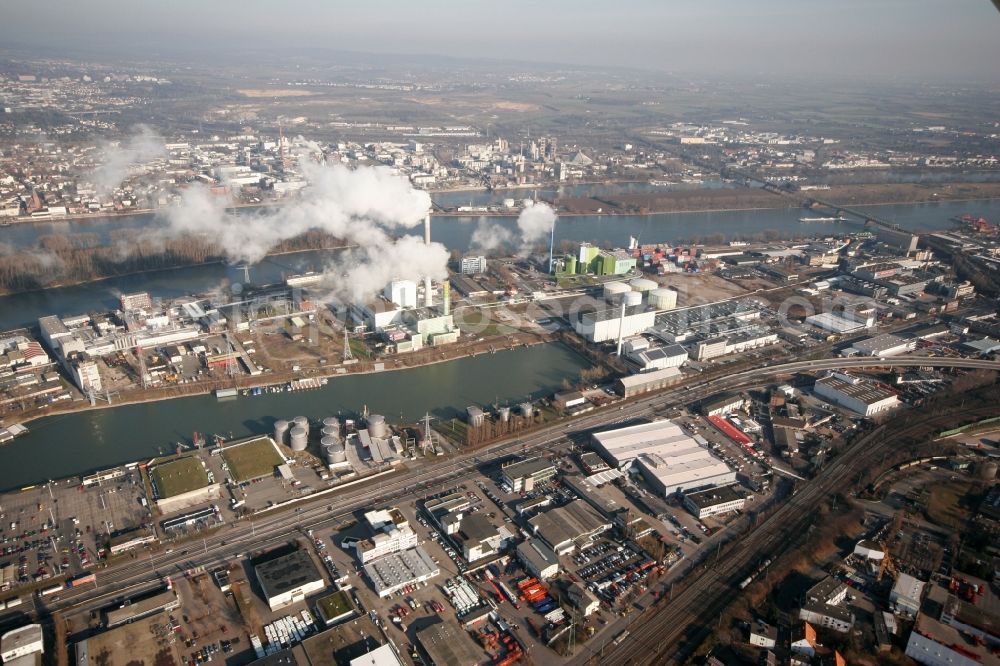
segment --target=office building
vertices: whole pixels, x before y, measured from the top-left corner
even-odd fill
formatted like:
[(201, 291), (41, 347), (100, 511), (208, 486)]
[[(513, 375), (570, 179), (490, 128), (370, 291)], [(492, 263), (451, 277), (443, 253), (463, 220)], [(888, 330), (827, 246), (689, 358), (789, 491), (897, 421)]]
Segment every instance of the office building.
[(477, 256), (469, 256), (462, 257), (460, 264), (460, 272), (464, 275), (474, 275), (486, 272), (487, 266), (486, 257), (481, 255)]

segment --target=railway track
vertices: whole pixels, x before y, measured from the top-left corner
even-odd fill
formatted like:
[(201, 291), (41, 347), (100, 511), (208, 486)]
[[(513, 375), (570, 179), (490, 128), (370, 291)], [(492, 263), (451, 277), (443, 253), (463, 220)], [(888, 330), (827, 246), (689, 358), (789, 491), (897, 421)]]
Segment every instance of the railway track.
[(813, 511), (822, 499), (849, 486), (857, 473), (877, 462), (887, 448), (903, 437), (920, 435), (939, 426), (947, 426), (995, 414), (995, 407), (986, 406), (954, 412), (913, 422), (893, 432), (893, 439), (881, 439), (888, 426), (883, 425), (864, 435), (848, 447), (813, 480), (774, 511), (752, 533), (726, 552), (711, 566), (701, 565), (687, 576), (684, 589), (668, 601), (662, 600), (628, 623), (628, 638), (619, 644), (574, 661), (574, 663), (595, 663), (625, 666), (682, 663), (710, 632), (715, 621), (736, 596), (739, 582), (763, 560), (776, 559), (807, 534), (815, 519)]

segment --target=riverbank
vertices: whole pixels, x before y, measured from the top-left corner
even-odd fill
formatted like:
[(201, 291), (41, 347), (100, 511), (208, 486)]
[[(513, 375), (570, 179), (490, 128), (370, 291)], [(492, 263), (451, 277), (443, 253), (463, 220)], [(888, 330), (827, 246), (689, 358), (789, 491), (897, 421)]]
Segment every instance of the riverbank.
[[(165, 273), (192, 268), (226, 265), (226, 260), (221, 258), (210, 261), (178, 264), (173, 266), (144, 269), (74, 281), (56, 282), (36, 288), (19, 290), (0, 290), (0, 297), (24, 294), (39, 293), (51, 289), (75, 287), (121, 278), (125, 278), (156, 273)], [(344, 245), (270, 252), (265, 255), (264, 260), (277, 257), (298, 255), (313, 252), (319, 252), (350, 249), (359, 247), (353, 243)]]
[[(802, 191), (775, 193), (761, 188), (736, 188), (696, 188), (658, 192), (613, 194), (600, 196), (557, 197), (555, 201), (561, 217), (604, 215), (666, 215), (684, 213), (746, 212), (793, 208), (799, 205), (790, 199), (808, 200), (812, 191)], [(949, 201), (953, 202), (1000, 199), (1000, 183), (969, 183), (957, 182), (926, 184), (912, 183), (837, 185), (816, 192), (816, 196), (848, 206), (870, 206), (913, 205)], [(156, 215), (161, 209), (136, 209), (130, 211), (73, 215), (45, 218), (17, 218), (9, 227), (51, 223), (94, 222)], [(519, 190), (539, 190), (590, 186), (625, 187), (645, 181), (625, 180), (569, 181), (557, 183), (539, 183), (508, 188), (493, 188), (493, 192), (511, 192)], [(499, 209), (484, 211), (434, 210), (431, 217), (465, 217), (487, 214), (492, 217), (516, 217), (521, 211)], [(230, 212), (283, 207), (296, 204), (297, 198), (251, 204), (235, 204), (225, 209)], [(431, 195), (466, 192), (488, 192), (487, 187), (444, 188), (427, 192)], [(779, 203), (784, 196), (786, 203)]]
[[(18, 422), (24, 425), (46, 418), (131, 405), (149, 404), (187, 397), (210, 395), (219, 389), (236, 388), (240, 391), (248, 389), (286, 384), (293, 380), (306, 378), (328, 380), (409, 370), (451, 362), (465, 358), (552, 343), (561, 341), (552, 333), (529, 333), (519, 332), (511, 335), (504, 335), (458, 346), (435, 348), (441, 355), (436, 357), (407, 356), (403, 355), (391, 357), (378, 362), (364, 361), (349, 365), (338, 364), (327, 367), (308, 368), (297, 372), (284, 372), (270, 373), (256, 377), (242, 376), (236, 381), (216, 381), (160, 387), (130, 392), (114, 403), (99, 402), (93, 405), (81, 398), (70, 403), (59, 403), (28, 415)], [(503, 341), (503, 348), (497, 349), (498, 341)], [(568, 346), (577, 356), (580, 351)], [(376, 363), (383, 364), (383, 368), (377, 368)]]

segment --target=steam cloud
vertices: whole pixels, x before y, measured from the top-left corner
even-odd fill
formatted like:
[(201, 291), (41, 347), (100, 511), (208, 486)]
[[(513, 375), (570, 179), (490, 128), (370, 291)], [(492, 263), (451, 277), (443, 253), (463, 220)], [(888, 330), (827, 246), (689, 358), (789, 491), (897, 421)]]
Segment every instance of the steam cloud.
[(107, 143), (102, 148), (104, 163), (93, 173), (92, 181), (99, 191), (103, 193), (113, 190), (121, 184), (127, 175), (130, 165), (148, 162), (166, 154), (164, 139), (145, 126), (138, 126), (138, 132), (123, 143)]
[(471, 246), (483, 250), (494, 250), (504, 246), (519, 244), (518, 254), (527, 254), (531, 247), (548, 236), (557, 217), (553, 208), (545, 203), (537, 203), (524, 209), (517, 219), (517, 234), (505, 227), (488, 222), (485, 218), (480, 218), (479, 222), (471, 237)]
[(228, 200), (213, 196), (205, 186), (192, 186), (182, 196), (180, 205), (164, 212), (169, 233), (207, 235), (218, 242), (229, 259), (256, 262), (281, 242), (312, 230), (319, 230), (357, 246), (326, 266), (324, 282), (332, 297), (342, 300), (367, 300), (394, 278), (415, 280), (423, 276), (441, 280), (447, 276), (448, 251), (440, 244), (425, 245), (420, 237), (405, 235), (395, 241), (389, 232), (413, 227), (421, 223), (432, 202), (426, 192), (414, 189), (407, 180), (386, 167), (369, 167), (350, 169), (342, 165), (327, 166), (302, 160), (299, 167), (310, 185), (302, 191), (300, 200), (284, 207), (240, 215), (229, 214), (225, 209)]

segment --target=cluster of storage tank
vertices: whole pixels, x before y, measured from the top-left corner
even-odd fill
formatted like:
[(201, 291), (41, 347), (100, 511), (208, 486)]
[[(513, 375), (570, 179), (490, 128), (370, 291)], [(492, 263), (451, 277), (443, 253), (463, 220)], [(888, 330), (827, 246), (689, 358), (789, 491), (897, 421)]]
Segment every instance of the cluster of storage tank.
[(321, 431), (321, 447), (324, 460), (330, 465), (336, 465), (347, 461), (346, 450), (341, 437), (340, 427), (340, 423), (338, 419), (334, 417), (328, 417), (323, 420), (323, 425)]
[(624, 302), (626, 306), (636, 306), (641, 304), (645, 295), (650, 306), (659, 310), (668, 310), (676, 307), (677, 297), (677, 292), (671, 289), (660, 287), (655, 281), (644, 278), (637, 278), (627, 283), (615, 281), (605, 283), (603, 294), (605, 300), (618, 305)]

